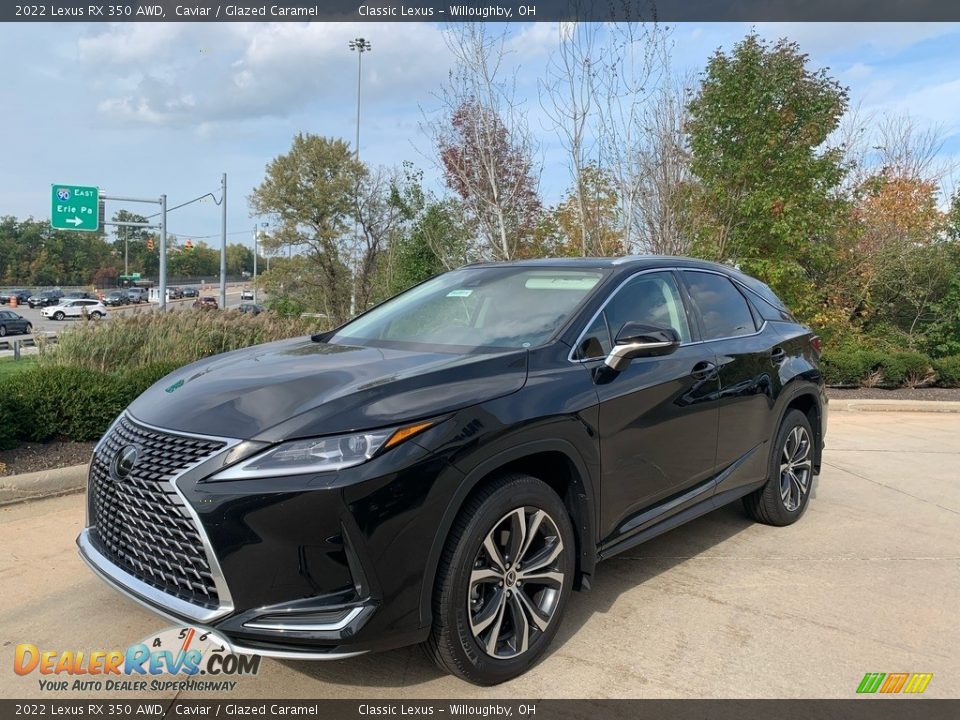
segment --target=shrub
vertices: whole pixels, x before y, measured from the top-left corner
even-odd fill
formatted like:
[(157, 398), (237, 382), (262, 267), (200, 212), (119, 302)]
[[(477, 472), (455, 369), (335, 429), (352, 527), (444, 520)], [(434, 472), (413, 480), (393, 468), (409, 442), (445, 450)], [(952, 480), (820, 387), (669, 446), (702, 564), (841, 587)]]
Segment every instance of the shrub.
[(149, 365), (124, 373), (103, 373), (75, 367), (40, 366), (5, 381), (0, 388), (0, 448), (13, 446), (17, 440), (41, 442), (58, 438), (85, 441), (98, 439), (117, 415), (149, 386), (178, 367), (178, 363), (168, 362)]
[(867, 355), (861, 350), (853, 348), (838, 348), (831, 350), (824, 350), (821, 359), (821, 367), (824, 374), (825, 380), (828, 385), (860, 385), (869, 371)]
[(16, 414), (13, 402), (9, 399), (8, 390), (6, 382), (0, 382), (0, 450), (9, 449), (16, 446), (16, 429), (17, 425), (16, 420)]
[(938, 377), (937, 383), (943, 387), (960, 387), (960, 355), (954, 355), (942, 358), (933, 361), (933, 365)]
[(882, 372), (883, 382), (887, 387), (900, 387), (905, 385), (909, 387), (916, 387), (931, 383), (934, 377), (931, 371), (931, 363), (929, 358), (921, 353), (913, 352), (893, 352), (883, 354), (880, 358), (880, 368)]
[(121, 377), (93, 372), (80, 368), (54, 367), (38, 367), (21, 374), (8, 382), (6, 389), (18, 419), (16, 433), (20, 440), (45, 441), (60, 437), (81, 441), (96, 440), (130, 401), (128, 389)]

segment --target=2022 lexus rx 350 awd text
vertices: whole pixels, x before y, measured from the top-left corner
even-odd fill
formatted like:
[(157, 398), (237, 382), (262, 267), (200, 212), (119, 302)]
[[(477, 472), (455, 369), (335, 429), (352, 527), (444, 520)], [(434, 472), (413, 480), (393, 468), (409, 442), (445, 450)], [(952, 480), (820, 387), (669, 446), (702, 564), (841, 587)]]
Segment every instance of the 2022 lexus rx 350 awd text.
[(571, 591), (589, 589), (598, 562), (713, 509), (741, 498), (748, 515), (771, 526), (792, 524), (804, 513), (819, 468), (827, 416), (818, 338), (798, 322), (765, 285), (729, 267), (681, 258), (642, 257), (532, 261), (474, 265), (434, 277), (323, 335), (264, 344), (195, 362), (168, 375), (133, 402), (98, 443), (90, 465), (87, 526), (77, 540), (82, 556), (102, 578), (145, 605), (177, 621), (214, 628), (242, 652), (323, 660), (422, 642), (442, 668), (474, 683), (493, 684), (515, 677), (541, 657), (557, 631)]

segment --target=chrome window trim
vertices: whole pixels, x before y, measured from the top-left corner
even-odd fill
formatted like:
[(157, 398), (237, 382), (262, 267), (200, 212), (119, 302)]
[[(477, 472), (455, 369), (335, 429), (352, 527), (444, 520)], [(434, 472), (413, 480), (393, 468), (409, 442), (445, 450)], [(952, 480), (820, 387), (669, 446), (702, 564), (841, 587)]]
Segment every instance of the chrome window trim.
[[(717, 275), (725, 278), (738, 287), (744, 287), (728, 274), (719, 271), (707, 269), (671, 266), (667, 267), (650, 268), (639, 271), (629, 276), (618, 285), (584, 326), (573, 345), (567, 358), (569, 362), (580, 364), (602, 360), (604, 357), (598, 357), (579, 359), (575, 357), (577, 350), (587, 331), (593, 324), (609, 303), (624, 286), (635, 278), (641, 275), (656, 272), (699, 272)], [(753, 333), (694, 341), (682, 342), (679, 347), (685, 347), (740, 338), (753, 337), (762, 333), (766, 328), (768, 321), (764, 318), (761, 326)]]
[(87, 505), (87, 526), (77, 540), (83, 558), (103, 579), (116, 588), (136, 599), (138, 594), (143, 597), (147, 606), (159, 612), (153, 604), (167, 608), (178, 614), (200, 622), (207, 622), (234, 612), (235, 607), (226, 580), (205, 528), (195, 510), (178, 486), (178, 480), (188, 472), (213, 458), (228, 452), (242, 441), (234, 438), (194, 433), (188, 433), (160, 427), (141, 421), (126, 409), (114, 422), (95, 447), (95, 454), (103, 442), (123, 416), (136, 425), (164, 434), (222, 442), (226, 445), (218, 451), (186, 467), (172, 476), (169, 483), (182, 502), (198, 532), (217, 592), (220, 603), (217, 608), (209, 609), (180, 599), (140, 580), (116, 565), (92, 546), (89, 540), (90, 525), (89, 510), (89, 499)]
[[(658, 267), (644, 269), (630, 275), (626, 278), (611, 292), (598, 309), (590, 318), (577, 338), (567, 358), (571, 362), (578, 364), (604, 359), (601, 357), (579, 359), (575, 357), (578, 348), (584, 337), (589, 329), (611, 301), (621, 290), (624, 286), (639, 276), (652, 273), (672, 273), (676, 269), (672, 267)], [(694, 343), (689, 342), (680, 344), (684, 346)], [(684, 304), (684, 312), (686, 312), (686, 307)], [(676, 290), (680, 291), (679, 285)]]

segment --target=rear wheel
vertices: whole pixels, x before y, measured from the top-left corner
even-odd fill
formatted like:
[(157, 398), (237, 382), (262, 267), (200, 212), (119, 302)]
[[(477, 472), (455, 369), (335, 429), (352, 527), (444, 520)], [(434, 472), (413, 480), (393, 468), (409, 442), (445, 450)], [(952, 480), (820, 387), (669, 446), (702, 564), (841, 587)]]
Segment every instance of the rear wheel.
[(0, 337), (4, 337), (7, 335), (7, 331), (6, 326), (2, 325), (0, 325)]
[(557, 632), (573, 582), (575, 542), (571, 522), (562, 500), (541, 480), (525, 475), (511, 473), (482, 490), (464, 507), (452, 530), (440, 562), (433, 602), (434, 624), (425, 648), (441, 668), (475, 684), (495, 685), (524, 673), (541, 657)]
[(749, 515), (756, 521), (775, 526), (784, 526), (796, 522), (803, 514), (807, 506), (813, 482), (814, 434), (808, 418), (803, 412), (793, 409), (788, 412), (780, 426), (772, 453), (767, 483), (761, 488), (743, 498), (744, 507)]
[(57, 311), (53, 316), (53, 319), (57, 321), (61, 321), (65, 319), (65, 313), (61, 311)]

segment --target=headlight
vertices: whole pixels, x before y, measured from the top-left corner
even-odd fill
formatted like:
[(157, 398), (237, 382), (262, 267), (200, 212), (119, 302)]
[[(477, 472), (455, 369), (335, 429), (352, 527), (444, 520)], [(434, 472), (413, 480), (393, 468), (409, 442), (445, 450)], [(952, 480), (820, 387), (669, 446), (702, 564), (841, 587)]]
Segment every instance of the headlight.
[(251, 479), (281, 475), (292, 475), (336, 471), (366, 462), (379, 452), (393, 447), (433, 425), (432, 420), (400, 427), (336, 436), (296, 440), (283, 443), (251, 458), (236, 464), (214, 475), (210, 480), (234, 480)]

